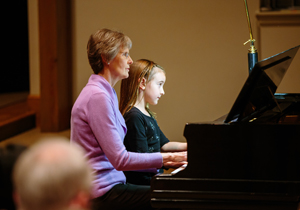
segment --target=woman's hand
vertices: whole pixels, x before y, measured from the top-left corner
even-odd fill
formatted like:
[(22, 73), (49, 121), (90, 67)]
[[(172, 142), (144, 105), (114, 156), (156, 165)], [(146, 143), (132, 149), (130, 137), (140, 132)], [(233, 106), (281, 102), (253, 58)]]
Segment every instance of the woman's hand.
[(163, 166), (169, 168), (177, 168), (185, 164), (187, 164), (187, 152), (185, 151), (186, 152), (182, 152), (166, 153), (161, 153), (163, 158)]

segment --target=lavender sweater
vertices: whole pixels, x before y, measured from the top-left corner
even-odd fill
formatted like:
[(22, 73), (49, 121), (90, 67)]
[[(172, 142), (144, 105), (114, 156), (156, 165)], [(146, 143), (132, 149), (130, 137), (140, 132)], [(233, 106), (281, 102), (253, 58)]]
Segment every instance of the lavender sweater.
[(137, 170), (151, 168), (158, 168), (162, 167), (162, 157), (160, 153), (138, 153), (128, 152), (124, 146), (123, 142), (127, 129), (124, 119), (119, 110), (118, 105), (118, 100), (115, 91), (107, 81), (101, 76), (94, 74), (89, 79), (88, 83), (83, 89), (77, 99), (72, 109), (71, 118), (71, 142), (79, 145), (86, 151), (86, 155), (95, 173), (93, 196), (94, 198), (102, 196), (116, 184), (125, 183), (126, 179), (122, 171), (129, 170)]

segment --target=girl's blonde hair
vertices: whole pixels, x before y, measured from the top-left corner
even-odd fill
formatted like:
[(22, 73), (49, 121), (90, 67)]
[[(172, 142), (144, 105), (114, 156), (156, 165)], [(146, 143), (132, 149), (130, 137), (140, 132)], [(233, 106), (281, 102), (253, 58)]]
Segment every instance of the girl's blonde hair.
[[(158, 71), (154, 71), (152, 70), (156, 67), (160, 69), (165, 73), (165, 70), (160, 66), (152, 61), (145, 59), (141, 59), (136, 61), (130, 66), (129, 75), (128, 79), (123, 79), (121, 83), (120, 100), (120, 104), (119, 108), (121, 113), (123, 115), (132, 108), (137, 101), (139, 92), (140, 83), (141, 83), (143, 78), (147, 79), (146, 80), (146, 83), (150, 81), (153, 77), (153, 75)], [(152, 117), (155, 117), (155, 113), (150, 110), (149, 108), (149, 104), (147, 104), (145, 108)]]

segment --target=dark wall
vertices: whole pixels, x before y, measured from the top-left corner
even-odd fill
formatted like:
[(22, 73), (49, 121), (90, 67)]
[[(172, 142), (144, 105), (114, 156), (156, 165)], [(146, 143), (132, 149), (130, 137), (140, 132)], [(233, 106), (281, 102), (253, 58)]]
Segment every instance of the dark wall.
[(3, 1), (1, 6), (4, 16), (1, 20), (2, 32), (2, 51), (1, 55), (2, 65), (0, 72), (0, 93), (4, 93), (22, 91), (29, 91), (29, 58), (28, 35), (28, 28), (27, 5), (27, 0), (15, 0), (13, 1)]

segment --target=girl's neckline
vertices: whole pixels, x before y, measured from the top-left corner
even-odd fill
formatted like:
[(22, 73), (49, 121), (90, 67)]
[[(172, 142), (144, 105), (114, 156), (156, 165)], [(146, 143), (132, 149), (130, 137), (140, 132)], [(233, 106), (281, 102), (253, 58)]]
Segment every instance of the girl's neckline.
[(140, 113), (149, 118), (154, 118), (150, 115), (151, 114), (147, 115), (140, 110), (140, 109), (134, 106), (131, 108), (134, 108), (140, 112)]

